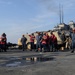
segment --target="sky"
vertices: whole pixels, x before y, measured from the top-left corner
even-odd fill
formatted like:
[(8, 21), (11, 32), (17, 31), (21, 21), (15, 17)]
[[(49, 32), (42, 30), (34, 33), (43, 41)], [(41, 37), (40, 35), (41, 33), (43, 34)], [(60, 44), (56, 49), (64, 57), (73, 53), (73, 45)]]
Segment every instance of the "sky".
[(38, 31), (45, 31), (53, 29), (54, 27), (55, 26), (60, 23), (59, 16), (59, 4), (62, 5), (63, 5), (64, 17), (64, 23), (68, 24), (70, 21), (74, 21), (75, 23), (75, 0), (0, 0), (0, 36), (2, 33), (6, 33), (7, 37), (7, 42), (16, 43), (17, 43), (18, 39), (22, 37), (22, 34), (30, 33), (28, 34)]

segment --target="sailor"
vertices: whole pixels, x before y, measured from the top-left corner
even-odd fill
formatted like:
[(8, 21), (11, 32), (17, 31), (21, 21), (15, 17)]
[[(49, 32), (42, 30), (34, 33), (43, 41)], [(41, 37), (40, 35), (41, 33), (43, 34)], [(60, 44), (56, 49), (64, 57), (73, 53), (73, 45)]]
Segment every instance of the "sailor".
[(6, 34), (4, 32), (1, 37), (1, 47), (6, 53), (6, 47), (7, 41)]
[(25, 35), (22, 35), (21, 42), (22, 42), (22, 46), (23, 52), (26, 48), (26, 44), (27, 38), (26, 39)]
[(71, 53), (74, 53), (75, 45), (75, 27), (72, 32), (73, 32), (71, 36), (72, 40), (72, 49)]

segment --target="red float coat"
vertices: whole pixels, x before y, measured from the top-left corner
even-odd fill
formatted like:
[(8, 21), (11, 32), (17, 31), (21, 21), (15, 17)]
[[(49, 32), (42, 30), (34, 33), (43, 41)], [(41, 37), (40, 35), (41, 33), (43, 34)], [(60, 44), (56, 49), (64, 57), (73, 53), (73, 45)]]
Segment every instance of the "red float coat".
[(42, 44), (47, 44), (47, 37), (48, 36), (44, 35), (43, 34), (42, 41), (41, 40)]
[(31, 35), (29, 35), (30, 39), (30, 42), (34, 42), (35, 36)]
[(0, 44), (6, 44), (6, 40), (7, 41), (6, 37), (1, 36), (0, 39)]

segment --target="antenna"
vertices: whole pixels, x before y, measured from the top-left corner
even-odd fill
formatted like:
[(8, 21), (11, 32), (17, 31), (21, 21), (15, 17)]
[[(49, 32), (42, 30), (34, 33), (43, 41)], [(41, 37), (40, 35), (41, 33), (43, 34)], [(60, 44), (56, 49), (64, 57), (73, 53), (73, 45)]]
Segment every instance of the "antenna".
[(62, 25), (64, 23), (64, 19), (63, 8), (63, 4), (62, 7), (62, 13), (61, 11), (62, 15), (61, 13), (62, 17)]
[(61, 5), (59, 3), (59, 19), (61, 25)]
[(64, 20), (63, 16), (64, 18), (63, 13), (63, 5), (59, 4), (59, 13), (60, 25), (62, 23), (63, 25), (64, 21)]

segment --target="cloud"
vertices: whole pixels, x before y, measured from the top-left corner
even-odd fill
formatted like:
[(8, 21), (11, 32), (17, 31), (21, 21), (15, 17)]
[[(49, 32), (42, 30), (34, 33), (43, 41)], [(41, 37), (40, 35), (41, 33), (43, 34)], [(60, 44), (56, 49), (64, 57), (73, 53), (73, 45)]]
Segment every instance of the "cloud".
[[(67, 9), (72, 8), (70, 7), (74, 8), (75, 4), (75, 0), (37, 0), (37, 1), (41, 7), (41, 11), (44, 11), (42, 12), (46, 11), (51, 12), (58, 13), (59, 9), (59, 4), (63, 5), (64, 9)], [(66, 10), (66, 11), (67, 11), (68, 10)]]
[(57, 5), (55, 0), (38, 0), (39, 3), (42, 8), (43, 11), (43, 9), (50, 12), (57, 12)]
[(7, 30), (8, 36), (14, 37), (12, 36), (17, 36), (18, 34), (18, 36), (25, 33), (26, 35), (26, 33), (30, 33), (37, 30), (41, 28), (41, 30), (43, 26), (44, 27), (49, 26), (45, 24), (40, 24), (38, 25), (33, 23), (31, 24), (32, 23), (28, 24), (25, 23), (24, 25), (20, 25), (16, 24), (12, 23), (14, 24), (10, 24), (12, 25), (7, 29), (8, 31)]
[(35, 16), (36, 17), (29, 19), (33, 22), (38, 23), (44, 23), (47, 19), (51, 19), (57, 15), (57, 16), (59, 15), (55, 13), (43, 12), (45, 13), (41, 13)]

